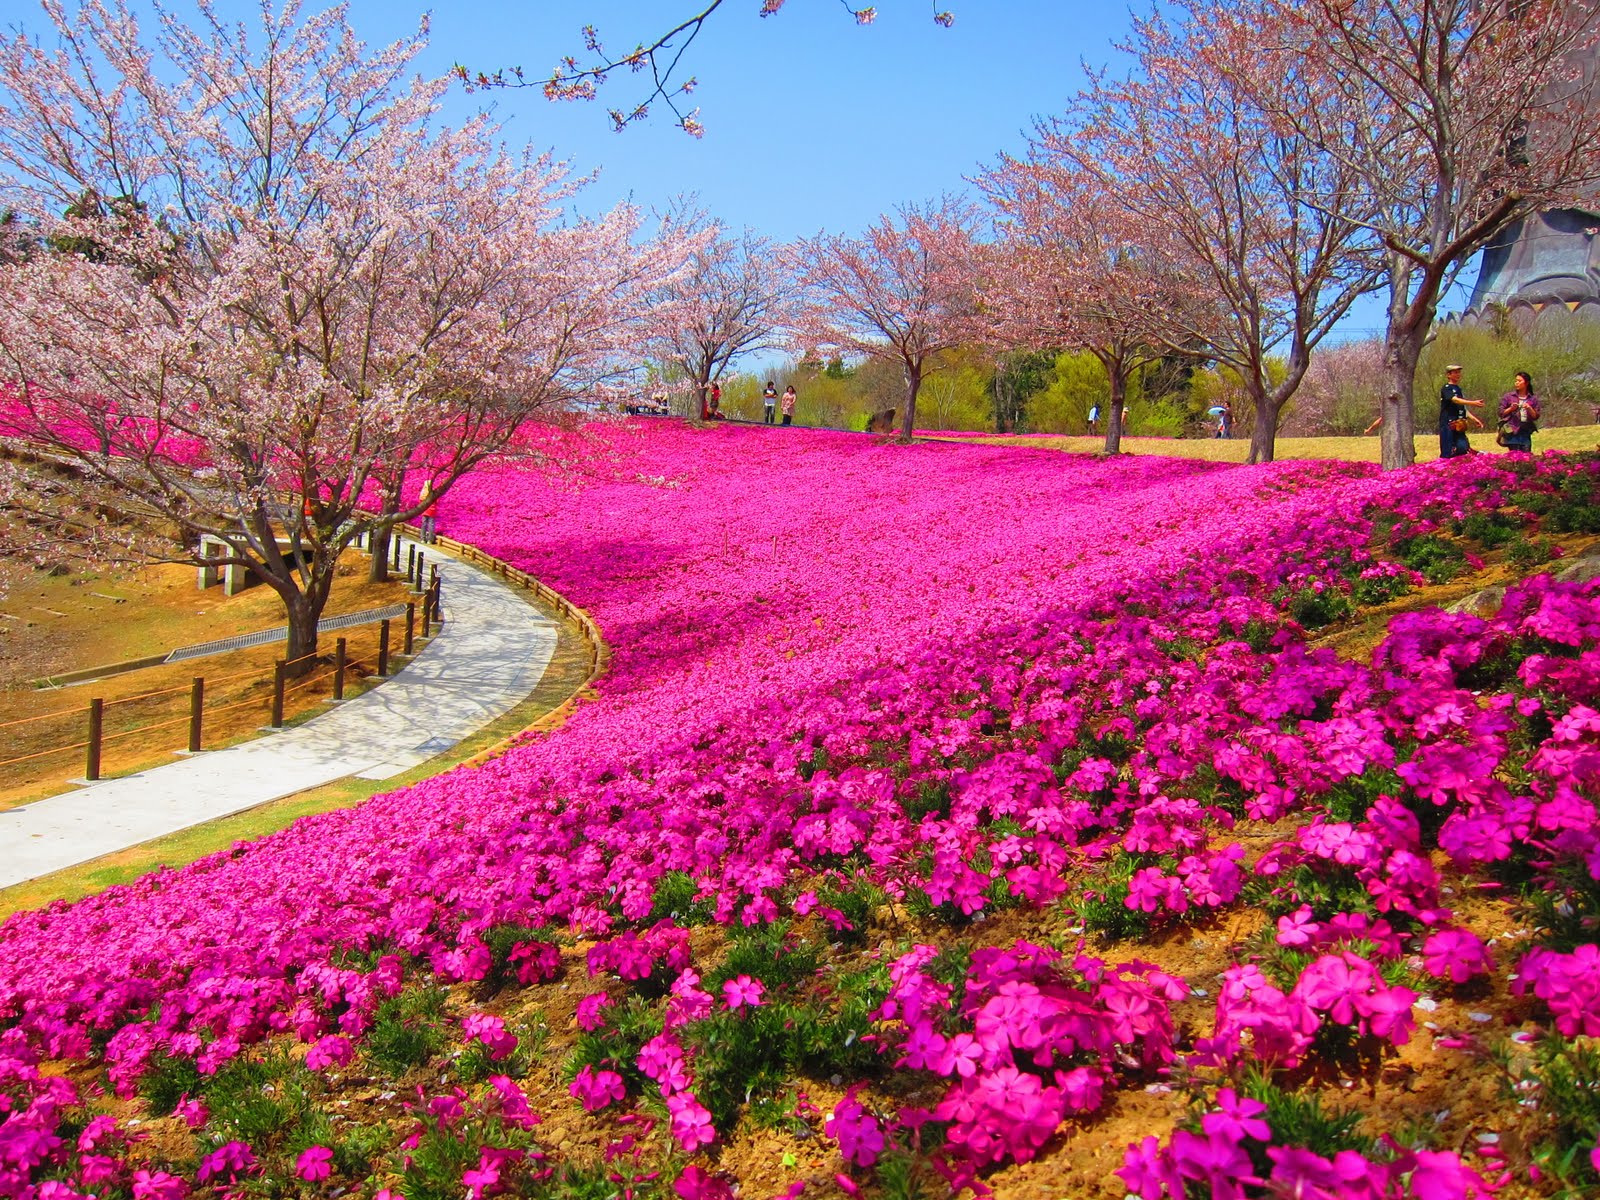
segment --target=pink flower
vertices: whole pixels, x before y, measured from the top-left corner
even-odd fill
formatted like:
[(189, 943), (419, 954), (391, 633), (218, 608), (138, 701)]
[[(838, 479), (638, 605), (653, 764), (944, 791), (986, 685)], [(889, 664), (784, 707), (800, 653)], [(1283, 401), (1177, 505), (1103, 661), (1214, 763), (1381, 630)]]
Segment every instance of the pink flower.
[(581, 1101), (586, 1111), (595, 1112), (625, 1097), (625, 1089), (622, 1077), (616, 1072), (603, 1069), (597, 1072), (590, 1065), (584, 1065), (569, 1086), (570, 1094)]
[(353, 1054), (352, 1046), (347, 1038), (339, 1035), (329, 1035), (321, 1038), (310, 1047), (306, 1056), (306, 1065), (309, 1069), (319, 1071), (329, 1066), (344, 1066), (350, 1062)]
[(473, 1013), (463, 1018), (463, 1033), (469, 1039), (478, 1041), (488, 1050), (491, 1061), (499, 1061), (510, 1055), (518, 1045), (518, 1038), (506, 1029), (502, 1018), (485, 1013)]
[(186, 1181), (163, 1170), (152, 1170), (141, 1168), (134, 1171), (132, 1189), (134, 1200), (184, 1200), (189, 1190)]
[(847, 1161), (859, 1167), (870, 1167), (875, 1163), (885, 1147), (885, 1139), (881, 1124), (856, 1099), (852, 1089), (837, 1105), (825, 1125), (825, 1132), (839, 1142), (840, 1154)]
[(1462, 983), (1477, 975), (1488, 973), (1493, 967), (1492, 957), (1484, 943), (1476, 936), (1466, 930), (1440, 930), (1431, 934), (1424, 944), (1422, 954), (1428, 972), (1438, 978), (1448, 978), (1455, 983)]
[(692, 1092), (680, 1091), (667, 1098), (666, 1105), (670, 1115), (670, 1128), (681, 1149), (687, 1153), (692, 1153), (700, 1146), (709, 1144), (716, 1138), (709, 1111), (702, 1106)]
[(737, 1009), (743, 1006), (760, 1007), (765, 989), (761, 981), (746, 974), (741, 974), (734, 979), (724, 982), (723, 987), (726, 1007), (731, 1010)]
[(315, 1182), (328, 1178), (331, 1174), (332, 1150), (322, 1146), (312, 1146), (301, 1153), (296, 1162), (296, 1173), (300, 1179), (309, 1182)]

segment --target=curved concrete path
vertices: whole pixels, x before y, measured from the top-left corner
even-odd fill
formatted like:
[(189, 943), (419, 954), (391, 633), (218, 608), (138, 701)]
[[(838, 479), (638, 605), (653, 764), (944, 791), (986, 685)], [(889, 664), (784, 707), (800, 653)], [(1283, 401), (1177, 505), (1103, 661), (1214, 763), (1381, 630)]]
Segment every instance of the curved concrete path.
[(445, 621), (441, 630), (403, 670), (378, 686), (306, 722), (224, 750), (205, 752), (133, 775), (86, 784), (76, 791), (0, 812), (0, 887), (5, 887), (347, 776), (386, 779), (445, 751), (524, 699), (539, 683), (557, 647), (558, 624), (492, 576), (430, 545), (426, 561), (440, 570)]

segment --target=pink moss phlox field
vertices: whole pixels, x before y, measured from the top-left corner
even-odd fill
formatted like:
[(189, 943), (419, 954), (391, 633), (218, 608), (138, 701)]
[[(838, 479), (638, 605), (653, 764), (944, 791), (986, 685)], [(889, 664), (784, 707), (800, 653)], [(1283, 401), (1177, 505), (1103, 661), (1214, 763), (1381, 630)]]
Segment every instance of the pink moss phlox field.
[[(1591, 796), (1600, 768), (1600, 589), (1539, 575), (1513, 586), (1493, 617), (1428, 610), (1399, 617), (1369, 665), (1308, 644), (1305, 626), (1334, 598), (1355, 606), (1364, 586), (1410, 588), (1414, 571), (1380, 565), (1410, 539), (1596, 470), (1587, 460), (1467, 460), (1392, 475), (1328, 462), (1237, 468), (1146, 458), (1112, 461), (975, 445), (894, 446), (845, 434), (658, 425), (636, 439), (631, 477), (571, 491), (509, 463), (470, 477), (441, 501), (441, 530), (525, 568), (589, 610), (617, 650), (612, 670), (563, 727), (475, 770), (460, 770), (78, 903), (12, 917), (0, 931), (0, 1192), (45, 1200), (42, 1179), (145, 1170), (144, 1195), (182, 1195), (183, 1179), (112, 1152), (109, 1168), (56, 1133), (80, 1098), (44, 1061), (96, 1061), (123, 1094), (175, 1057), (205, 1081), (269, 1035), (298, 1037), (322, 1070), (359, 1050), (383, 1003), (428, 974), (446, 982), (553, 979), (561, 964), (534, 934), (582, 941), (592, 988), (577, 1017), (596, 1045), (620, 1047), (619, 1010), (652, 1034), (572, 1071), (570, 1103), (606, 1115), (659, 1092), (678, 1148), (692, 1155), (729, 1134), (705, 1033), (770, 1019), (800, 1003), (794, 983), (750, 965), (722, 978), (691, 949), (689, 909), (739, 935), (844, 939), (881, 902), (959, 930), (1009, 908), (1060, 909), (1116, 937), (1246, 903), (1268, 909), (1273, 954), (1227, 967), (1209, 1028), (1183, 1035), (1171, 1012), (1196, 984), (1136, 960), (1021, 942), (976, 950), (954, 975), (937, 947), (915, 944), (888, 956), (869, 1022), (874, 1069), (936, 1084), (932, 1109), (878, 1110), (854, 1090), (827, 1123), (846, 1181), (941, 1127), (937, 1166), (954, 1187), (981, 1186), (980, 1171), (1044, 1154), (1064, 1120), (1104, 1109), (1123, 1088), (1163, 1087), (1175, 1067), (1223, 1081), (1292, 1068), (1323, 1047), (1357, 1041), (1376, 1055), (1424, 1035), (1396, 969), (1410, 959), (1443, 987), (1474, 986), (1496, 959), (1453, 913), (1432, 856), (1481, 877), (1513, 867), (1559, 891), (1567, 874), (1600, 875), (1600, 830)], [(1121, 1177), (1139, 1195), (1287, 1193), (1468, 1198), (1496, 1166), (1426, 1149), (1325, 1155), (1277, 1141), (1260, 1102), (1223, 1085), (1193, 1125), (1130, 1147)], [(1586, 942), (1534, 948), (1515, 983), (1560, 1032), (1596, 1034), (1600, 952)], [(256, 1150), (232, 1141), (204, 1158), (193, 1181), (241, 1179), (259, 1168)], [(524, 1152), (482, 1144), (467, 1190), (492, 1193)], [(497, 1015), (472, 1014), (458, 1028), (498, 1062), (517, 1041)], [(697, 1166), (680, 1178), (679, 1194), (722, 1186)], [(494, 946), (509, 927), (517, 957), (501, 964)]]

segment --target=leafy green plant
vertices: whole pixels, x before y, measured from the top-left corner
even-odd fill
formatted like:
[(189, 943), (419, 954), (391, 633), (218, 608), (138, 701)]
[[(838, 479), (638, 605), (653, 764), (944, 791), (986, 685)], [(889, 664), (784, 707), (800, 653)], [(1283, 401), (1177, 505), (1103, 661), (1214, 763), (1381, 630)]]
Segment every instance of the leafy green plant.
[(667, 871), (656, 879), (652, 907), (648, 920), (652, 923), (669, 918), (684, 928), (712, 923), (714, 905), (710, 898), (696, 899), (701, 887), (691, 874), (680, 871)]
[[(1569, 1189), (1562, 1194), (1574, 1197), (1594, 1196), (1600, 1177), (1591, 1164), (1589, 1152), (1600, 1137), (1600, 1039), (1581, 1037), (1567, 1039), (1551, 1032), (1535, 1045), (1531, 1062), (1520, 1072), (1522, 1084), (1534, 1084), (1544, 1139), (1532, 1155), (1541, 1168)], [(1528, 1098), (1523, 1088), (1513, 1089), (1518, 1100)]]
[(385, 999), (379, 1006), (363, 1046), (365, 1056), (375, 1069), (389, 1078), (397, 1080), (412, 1068), (424, 1064), (444, 1049), (448, 1039), (443, 1023), (443, 1007), (448, 993), (442, 988), (426, 984), (417, 984), (402, 990), (398, 995)]
[(211, 1078), (204, 1094), (209, 1113), (208, 1130), (230, 1140), (248, 1142), (258, 1154), (271, 1152), (293, 1155), (314, 1144), (328, 1145), (334, 1140), (330, 1117), (317, 1106), (316, 1099), (323, 1089), (322, 1079), (278, 1046), (257, 1057), (239, 1056), (229, 1061)]
[(1495, 549), (1507, 544), (1520, 535), (1524, 524), (1519, 517), (1496, 510), (1471, 512), (1457, 524), (1456, 532), (1480, 544), (1486, 549)]
[(1445, 583), (1467, 570), (1464, 551), (1456, 544), (1434, 534), (1421, 534), (1402, 538), (1394, 544), (1395, 553), (1405, 565), (1420, 573), (1432, 584)]
[[(1362, 1116), (1354, 1111), (1332, 1112), (1324, 1109), (1318, 1097), (1307, 1092), (1298, 1091), (1290, 1092), (1276, 1086), (1266, 1074), (1253, 1068), (1246, 1076), (1239, 1089), (1240, 1093), (1267, 1105), (1265, 1118), (1273, 1133), (1275, 1142), (1282, 1145), (1303, 1147), (1321, 1156), (1330, 1158), (1342, 1150), (1354, 1150), (1370, 1155), (1376, 1151), (1374, 1140), (1356, 1133)], [(1270, 1162), (1265, 1157), (1263, 1148), (1263, 1163)]]
[(163, 1116), (171, 1113), (186, 1094), (192, 1096), (200, 1094), (202, 1080), (193, 1058), (182, 1056), (157, 1055), (152, 1058), (149, 1068), (139, 1083), (140, 1092), (152, 1114)]
[(1410, 593), (1413, 586), (1409, 578), (1401, 574), (1380, 574), (1363, 578), (1358, 576), (1352, 583), (1352, 598), (1357, 604), (1365, 606), (1379, 605)]
[(1119, 850), (1098, 873), (1087, 882), (1085, 887), (1072, 902), (1073, 910), (1086, 928), (1107, 938), (1117, 940), (1136, 938), (1148, 934), (1151, 924), (1151, 915), (1140, 910), (1128, 908), (1125, 902), (1129, 894), (1129, 882), (1142, 863), (1134, 856)]
[(1288, 599), (1287, 610), (1290, 617), (1306, 629), (1319, 628), (1347, 618), (1354, 612), (1354, 606), (1349, 595), (1337, 587), (1326, 586), (1322, 588), (1304, 587)]
[(1548, 538), (1531, 539), (1524, 537), (1519, 537), (1510, 543), (1507, 553), (1508, 560), (1520, 569), (1527, 570), (1554, 560), (1556, 545)]

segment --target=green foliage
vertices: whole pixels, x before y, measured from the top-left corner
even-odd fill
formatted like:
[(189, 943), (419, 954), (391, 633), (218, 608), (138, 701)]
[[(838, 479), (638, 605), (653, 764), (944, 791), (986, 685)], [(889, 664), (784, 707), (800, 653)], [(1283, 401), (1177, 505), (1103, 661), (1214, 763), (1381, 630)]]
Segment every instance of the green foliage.
[(1580, 468), (1567, 475), (1560, 483), (1544, 520), (1545, 527), (1554, 533), (1600, 533), (1600, 503), (1596, 503), (1594, 474)]
[(1409, 593), (1413, 589), (1410, 580), (1402, 575), (1379, 575), (1366, 578), (1356, 578), (1352, 583), (1352, 599), (1359, 605), (1368, 606), (1381, 604)]
[(715, 996), (719, 995), (722, 984), (741, 975), (749, 975), (760, 980), (767, 989), (775, 989), (799, 984), (815, 974), (820, 962), (820, 950), (816, 944), (793, 933), (787, 920), (732, 930), (725, 958), (721, 965), (701, 985)]
[(1404, 783), (1392, 770), (1375, 765), (1368, 767), (1362, 774), (1349, 776), (1334, 785), (1320, 800), (1330, 818), (1337, 822), (1358, 823), (1365, 820), (1373, 804), (1382, 795), (1396, 796), (1404, 794)]
[(899, 802), (907, 817), (913, 821), (919, 821), (930, 815), (943, 819), (949, 815), (953, 799), (947, 780), (923, 778), (917, 781), (914, 793), (908, 797), (903, 795), (899, 797)]
[(1407, 566), (1420, 573), (1432, 584), (1445, 583), (1467, 570), (1464, 552), (1458, 545), (1434, 534), (1422, 534), (1403, 537), (1396, 541), (1393, 547), (1398, 558)]
[(151, 1058), (150, 1068), (139, 1081), (140, 1092), (152, 1114), (162, 1116), (170, 1114), (186, 1095), (196, 1096), (200, 1093), (202, 1081), (193, 1057), (156, 1055)]
[(1244, 895), (1246, 902), (1265, 911), (1274, 919), (1294, 911), (1303, 904), (1310, 905), (1316, 920), (1326, 920), (1341, 912), (1357, 912), (1374, 915), (1376, 911), (1370, 894), (1349, 868), (1325, 862), (1316, 866), (1306, 862), (1273, 878), (1254, 876), (1245, 884)]
[(1074, 912), (1087, 929), (1113, 940), (1133, 939), (1149, 934), (1152, 916), (1140, 910), (1128, 908), (1125, 902), (1129, 894), (1129, 881), (1141, 864), (1136, 857), (1119, 850), (1092, 879), (1072, 903)]
[[(1581, 1037), (1567, 1039), (1553, 1033), (1542, 1038), (1535, 1047), (1533, 1060), (1522, 1072), (1523, 1081), (1537, 1085), (1537, 1101), (1546, 1139), (1533, 1154), (1540, 1166), (1569, 1190), (1562, 1195), (1593, 1196), (1600, 1180), (1590, 1163), (1589, 1151), (1600, 1138), (1600, 1039)], [(1517, 1100), (1527, 1099), (1519, 1088), (1515, 1093)]]
[(570, 1082), (586, 1065), (594, 1070), (609, 1069), (619, 1073), (632, 1090), (646, 1085), (646, 1077), (637, 1068), (637, 1057), (644, 1044), (662, 1032), (664, 1017), (656, 1005), (640, 995), (630, 995), (621, 1002), (606, 1009), (606, 1023), (597, 1030), (580, 1032), (564, 1064), (564, 1077)]
[(366, 1058), (378, 1072), (397, 1082), (410, 1069), (424, 1064), (444, 1049), (448, 1039), (443, 1023), (443, 1006), (448, 993), (445, 989), (427, 984), (418, 984), (407, 988), (379, 1005), (363, 1048)]
[(1456, 532), (1491, 550), (1507, 544), (1521, 533), (1524, 523), (1518, 516), (1497, 511), (1475, 511), (1456, 523)]
[(650, 923), (670, 918), (681, 926), (690, 927), (711, 923), (714, 907), (711, 899), (695, 899), (700, 889), (694, 877), (683, 871), (668, 871), (659, 876), (655, 883), (652, 908), (648, 918)]
[(408, 1200), (458, 1200), (464, 1190), (461, 1181), (463, 1174), (478, 1165), (480, 1154), (478, 1145), (451, 1128), (439, 1128), (436, 1123), (428, 1122), (422, 1127), (417, 1145), (407, 1152), (401, 1168), (404, 1184), (401, 1190)]
[(1546, 564), (1554, 559), (1556, 546), (1549, 538), (1530, 539), (1525, 537), (1519, 537), (1510, 543), (1507, 552), (1507, 560), (1523, 571)]
[[(1109, 412), (1110, 388), (1105, 366), (1092, 354), (1085, 352), (1063, 352), (1056, 357), (1045, 386), (1030, 397), (1027, 408), (1027, 425), (1032, 432), (1073, 435), (1088, 433), (1088, 414), (1092, 406), (1099, 406), (1101, 416), (1100, 431), (1104, 431)], [(1137, 418), (1145, 400), (1137, 373), (1129, 382), (1125, 401)]]
[(1320, 589), (1309, 586), (1301, 589), (1289, 598), (1287, 608), (1290, 617), (1304, 628), (1311, 629), (1319, 628), (1347, 618), (1354, 612), (1354, 606), (1349, 595), (1336, 586), (1326, 585)]
[(1315, 1095), (1286, 1091), (1274, 1085), (1266, 1075), (1254, 1068), (1241, 1083), (1240, 1093), (1265, 1104), (1267, 1108), (1264, 1118), (1270, 1126), (1277, 1144), (1306, 1148), (1321, 1156), (1330, 1158), (1342, 1150), (1355, 1150), (1368, 1155), (1375, 1153), (1374, 1141), (1355, 1132), (1362, 1118), (1358, 1112), (1328, 1112)]
[(292, 1156), (313, 1145), (330, 1145), (334, 1139), (330, 1119), (315, 1103), (323, 1085), (321, 1079), (281, 1048), (272, 1048), (258, 1058), (240, 1056), (229, 1061), (210, 1080), (204, 1096), (210, 1114), (207, 1129), (225, 1140), (239, 1140), (250, 1144), (257, 1154), (280, 1153)]
[(1538, 944), (1563, 953), (1570, 953), (1580, 945), (1593, 943), (1595, 927), (1600, 926), (1600, 880), (1596, 880), (1583, 860), (1556, 856), (1536, 877), (1523, 882), (1518, 907), (1519, 917), (1539, 931)]

